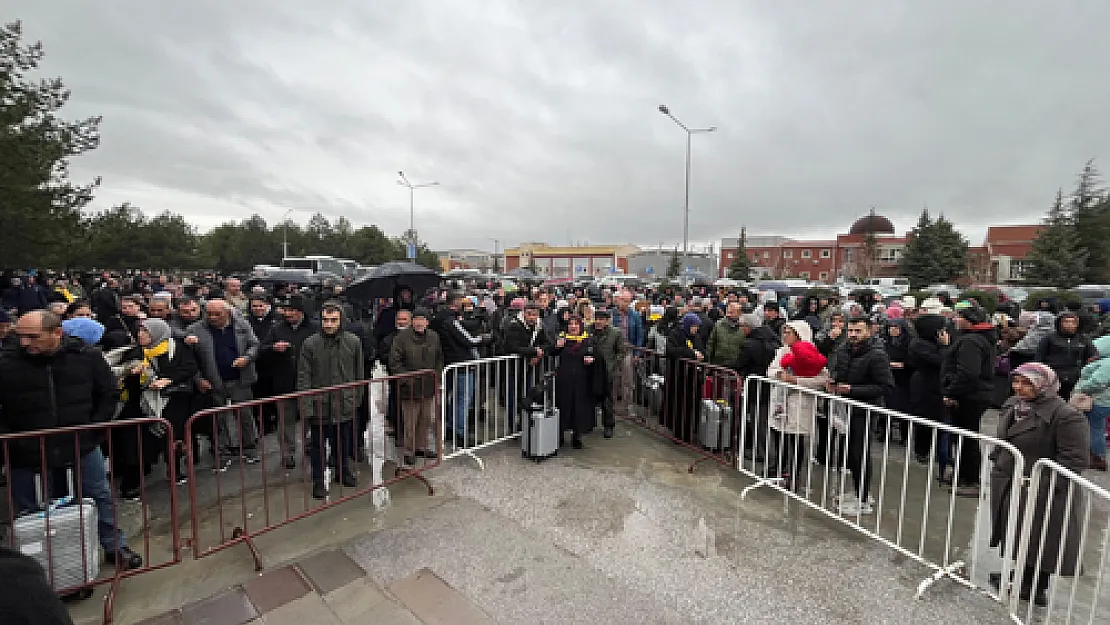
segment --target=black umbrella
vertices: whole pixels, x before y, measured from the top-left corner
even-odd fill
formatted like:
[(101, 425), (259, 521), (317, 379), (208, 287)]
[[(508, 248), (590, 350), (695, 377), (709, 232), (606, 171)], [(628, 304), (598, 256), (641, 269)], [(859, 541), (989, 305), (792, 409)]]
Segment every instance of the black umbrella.
[(420, 265), (406, 261), (385, 262), (368, 274), (348, 286), (345, 292), (349, 298), (367, 301), (379, 298), (392, 298), (397, 289), (402, 287), (410, 289), (417, 298), (430, 289), (438, 286), (441, 278), (439, 273)]

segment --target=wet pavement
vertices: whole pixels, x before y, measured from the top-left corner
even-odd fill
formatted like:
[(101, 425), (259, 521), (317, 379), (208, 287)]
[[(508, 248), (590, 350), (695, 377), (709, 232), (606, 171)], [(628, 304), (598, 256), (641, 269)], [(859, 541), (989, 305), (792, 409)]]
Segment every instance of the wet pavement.
[[(263, 536), (256, 541), (269, 572), (319, 551), (341, 548), (366, 572), (365, 584), (383, 591), (427, 569), (495, 622), (595, 623), (868, 623), (1008, 623), (1006, 611), (986, 596), (945, 579), (934, 584), (919, 601), (913, 595), (931, 570), (822, 514), (763, 487), (741, 502), (739, 493), (753, 481), (713, 462), (702, 462), (693, 474), (686, 470), (696, 456), (636, 426), (622, 423), (612, 441), (590, 434), (585, 450), (568, 450), (540, 465), (522, 460), (515, 440), (480, 451), (485, 470), (466, 457), (449, 461), (429, 474), (437, 493), (431, 498), (421, 484), (408, 479), (373, 497), (365, 496)], [(887, 494), (878, 514), (861, 517), (861, 526), (935, 560), (969, 560), (972, 579), (985, 587), (985, 574), (998, 568), (998, 556), (987, 548), (982, 499), (951, 498), (916, 464), (903, 473), (898, 454), (890, 454), (891, 475), (906, 476), (910, 494), (904, 508)], [(257, 578), (248, 549), (240, 544), (195, 562), (188, 550), (181, 564), (124, 581), (117, 601), (117, 623), (132, 623), (200, 602)], [(215, 545), (237, 515), (264, 520), (263, 485), (290, 479), (268, 458), (265, 482), (259, 465), (247, 474), (248, 497), (224, 497), (218, 506), (211, 474), (198, 480), (202, 540)], [(153, 497), (167, 488), (151, 483), (150, 532), (151, 554), (169, 556), (168, 511)], [(100, 601), (73, 603), (71, 611), (78, 623), (99, 623)], [(281, 518), (289, 502), (312, 501), (284, 494), (293, 490), (270, 490), (271, 518)], [(1100, 566), (1093, 539), (1081, 588), (1089, 588)], [(878, 491), (896, 494), (902, 483), (891, 478)], [(921, 501), (927, 492), (938, 502), (924, 512)], [(182, 488), (182, 519), (188, 518), (186, 491)], [(375, 467), (363, 466), (363, 479), (369, 479)], [(952, 535), (942, 530), (952, 517)], [(183, 538), (192, 536), (186, 519)]]

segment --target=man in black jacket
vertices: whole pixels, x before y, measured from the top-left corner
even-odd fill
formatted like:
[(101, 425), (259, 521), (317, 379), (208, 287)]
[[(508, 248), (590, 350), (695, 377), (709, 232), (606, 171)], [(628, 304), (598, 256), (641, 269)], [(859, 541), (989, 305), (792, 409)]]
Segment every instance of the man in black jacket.
[(761, 318), (756, 313), (743, 313), (739, 320), (741, 330), (745, 336), (739, 355), (732, 368), (737, 371), (744, 386), (744, 395), (748, 408), (748, 414), (755, 416), (748, 424), (748, 435), (743, 443), (747, 452), (754, 451), (754, 461), (760, 461), (764, 455), (767, 437), (766, 433), (771, 387), (767, 382), (745, 382), (749, 376), (765, 376), (778, 348), (781, 344), (781, 339), (770, 328), (763, 326)]
[(1060, 384), (1059, 396), (1069, 400), (1071, 393), (1079, 379), (1081, 370), (1085, 365), (1098, 359), (1099, 355), (1090, 338), (1080, 332), (1081, 319), (1076, 312), (1068, 310), (1060, 314), (1055, 321), (1056, 331), (1043, 339), (1037, 348), (1035, 360), (1051, 367), (1057, 374)]
[[(297, 392), (297, 369), (301, 347), (305, 339), (319, 332), (319, 325), (306, 318), (304, 302), (298, 295), (293, 295), (283, 308), (283, 319), (273, 325), (262, 339), (260, 347), (260, 360), (265, 359), (271, 371), (273, 392), (276, 396)], [(278, 417), (282, 431), (282, 446), (286, 469), (295, 469), (298, 437), (299, 406), (297, 400), (284, 400), (279, 404)]]
[(521, 314), (507, 318), (504, 333), (504, 351), (506, 355), (516, 355), (521, 357), (521, 361), (511, 361), (507, 363), (506, 387), (508, 395), (507, 402), (510, 425), (516, 423), (517, 398), (523, 396), (539, 379), (539, 365), (545, 356), (545, 347), (549, 341), (539, 320), (540, 312), (536, 305), (528, 304)]
[[(888, 356), (881, 343), (872, 340), (870, 320), (862, 315), (850, 319), (847, 324), (847, 342), (838, 347), (827, 392), (882, 407), (885, 397), (895, 386)], [(875, 420), (883, 418), (853, 406), (832, 402), (829, 410), (841, 414), (847, 408), (847, 467), (852, 474), (855, 491), (841, 495), (839, 509), (841, 514), (852, 516), (872, 513), (873, 509), (869, 499), (869, 488), (873, 469), (869, 446), (869, 433)]]
[[(951, 344), (944, 353), (941, 369), (941, 380), (943, 400), (950, 413), (952, 425), (976, 433), (980, 432), (982, 415), (989, 406), (993, 389), (995, 369), (995, 342), (992, 325), (988, 322), (986, 312), (966, 302), (956, 304), (957, 316), (955, 322), (959, 334), (953, 342), (944, 330), (939, 337), (940, 344), (944, 346)], [(962, 449), (955, 489), (958, 496), (979, 497), (981, 459), (980, 445), (974, 440), (965, 440), (958, 448)]]
[(446, 307), (438, 312), (430, 326), (439, 336), (444, 358), (449, 413), (453, 414), (453, 425), (445, 432), (448, 442), (454, 440), (459, 445), (473, 446), (473, 433), (467, 434), (467, 417), (475, 389), (475, 368), (464, 366), (451, 368), (451, 365), (479, 359), (479, 347), (491, 341), (489, 335), (472, 336), (461, 323), (461, 306), (464, 295), (458, 291), (447, 294)]
[[(0, 357), (0, 434), (103, 423), (113, 420), (118, 397), (116, 380), (100, 352), (75, 339), (63, 337), (60, 318), (46, 311), (32, 311), (19, 319), (16, 328), (20, 343), (20, 351)], [(37, 438), (12, 441), (8, 447), (11, 472), (9, 479), (12, 499), (18, 513), (38, 509), (42, 493), (36, 493), (35, 476), (44, 465), (51, 474), (42, 480), (47, 488), (66, 483), (66, 471), (79, 464), (80, 490), (72, 496), (94, 499), (97, 509), (99, 540), (109, 564), (128, 570), (142, 567), (142, 558), (127, 547), (123, 533), (115, 527), (116, 512), (104, 459), (99, 446), (106, 433), (93, 431), (81, 434), (77, 450), (72, 436), (49, 435), (44, 442), (44, 458)]]

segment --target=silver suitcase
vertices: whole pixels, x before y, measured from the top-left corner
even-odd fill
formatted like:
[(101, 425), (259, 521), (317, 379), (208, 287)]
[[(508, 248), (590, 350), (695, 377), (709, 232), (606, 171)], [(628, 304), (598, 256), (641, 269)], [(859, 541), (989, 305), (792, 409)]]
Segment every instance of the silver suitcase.
[(543, 404), (533, 403), (526, 408), (522, 426), (521, 440), (522, 448), (522, 457), (529, 458), (538, 463), (550, 457), (557, 456), (560, 438), (560, 412), (553, 404), (553, 380), (547, 380), (543, 387)]
[[(12, 548), (35, 559), (45, 570), (54, 590), (60, 593), (83, 586), (99, 577), (100, 555), (97, 530), (98, 526), (97, 508), (93, 499), (82, 499), (78, 505), (70, 496), (48, 505), (46, 511), (32, 513), (15, 519), (12, 526)], [(70, 493), (75, 492), (71, 470), (69, 475)], [(42, 490), (36, 475), (36, 492), (41, 496)]]
[(653, 374), (648, 377), (646, 384), (645, 391), (647, 407), (652, 414), (660, 415), (662, 411), (665, 377), (659, 374)]
[(703, 399), (700, 405), (698, 434), (700, 444), (704, 447), (711, 450), (722, 450), (729, 449), (731, 444), (732, 414), (732, 408), (723, 400)]

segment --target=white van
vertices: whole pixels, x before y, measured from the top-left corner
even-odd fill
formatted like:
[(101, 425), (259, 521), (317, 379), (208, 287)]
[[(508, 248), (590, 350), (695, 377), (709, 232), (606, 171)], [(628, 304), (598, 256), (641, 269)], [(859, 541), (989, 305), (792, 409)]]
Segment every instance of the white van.
[(877, 277), (871, 278), (867, 281), (867, 286), (882, 288), (898, 295), (903, 295), (910, 290), (910, 283), (908, 278), (900, 277)]

